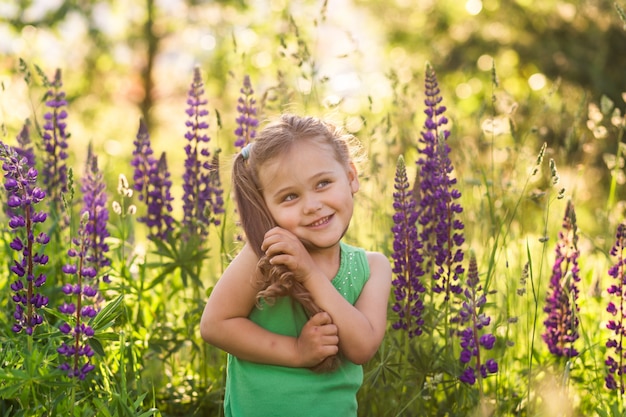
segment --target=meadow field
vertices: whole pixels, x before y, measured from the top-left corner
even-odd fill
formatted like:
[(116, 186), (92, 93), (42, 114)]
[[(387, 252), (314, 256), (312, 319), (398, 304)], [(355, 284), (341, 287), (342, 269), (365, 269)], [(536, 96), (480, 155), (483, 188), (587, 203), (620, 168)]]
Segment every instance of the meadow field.
[(377, 1), (129, 1), (65, 2), (57, 6), (25, 1), (4, 9), (0, 50), (6, 53), (0, 66), (0, 154), (3, 186), (0, 235), (0, 415), (9, 416), (221, 416), (227, 354), (201, 341), (198, 327), (204, 305), (220, 275), (244, 243), (230, 188), (231, 159), (270, 119), (283, 112), (315, 115), (336, 123), (359, 139), (368, 159), (358, 165), (361, 184), (346, 242), (388, 255), (394, 270), (386, 336), (376, 356), (364, 366), (365, 376), (359, 395), (359, 416), (526, 416), (625, 416), (626, 361), (626, 204), (624, 148), (626, 80), (623, 76), (626, 17), (622, 4), (597, 1), (572, 2), (547, 0), (539, 7), (527, 1), (391, 2), (385, 9)]

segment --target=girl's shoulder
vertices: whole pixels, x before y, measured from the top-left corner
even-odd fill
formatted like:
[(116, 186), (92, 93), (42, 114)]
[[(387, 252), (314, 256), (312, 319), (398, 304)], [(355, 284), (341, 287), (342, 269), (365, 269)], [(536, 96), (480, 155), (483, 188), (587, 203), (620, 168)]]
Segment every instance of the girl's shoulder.
[(341, 247), (343, 252), (348, 253), (359, 253), (368, 264), (370, 269), (375, 268), (378, 270), (381, 268), (383, 269), (388, 268), (390, 271), (390, 264), (389, 260), (387, 256), (380, 252), (372, 251), (368, 251), (363, 248), (351, 245), (341, 241)]
[(380, 252), (374, 251), (368, 251), (359, 247), (349, 245), (342, 241), (341, 243), (342, 247), (342, 251), (353, 254), (358, 253), (363, 260), (369, 268), (369, 277), (374, 276), (382, 279), (383, 281), (390, 280), (391, 276), (391, 267), (389, 259), (387, 256)]
[(384, 282), (390, 281), (392, 272), (391, 269), (391, 265), (388, 257), (380, 252), (370, 251), (366, 251), (367, 258), (370, 269), (370, 277), (374, 277)]
[(370, 264), (374, 263), (375, 264), (389, 265), (390, 264), (389, 259), (386, 255), (380, 252), (374, 251), (365, 251), (366, 256)]

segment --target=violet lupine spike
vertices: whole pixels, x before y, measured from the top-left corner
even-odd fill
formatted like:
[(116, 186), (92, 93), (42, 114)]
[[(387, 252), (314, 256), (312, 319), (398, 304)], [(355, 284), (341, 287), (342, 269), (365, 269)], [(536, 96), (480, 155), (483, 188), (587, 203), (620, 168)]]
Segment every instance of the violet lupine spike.
[(252, 141), (256, 136), (256, 130), (258, 126), (256, 100), (254, 97), (254, 91), (251, 86), (250, 77), (246, 75), (243, 82), (243, 86), (240, 90), (241, 94), (242, 94), (238, 100), (237, 110), (238, 114), (236, 121), (238, 127), (235, 130), (236, 139), (234, 143), (235, 147), (240, 149)]
[(146, 204), (146, 216), (139, 216), (137, 220), (146, 224), (149, 230), (148, 237), (153, 238), (164, 239), (173, 229), (174, 220), (171, 214), (173, 210), (171, 203), (173, 199), (170, 192), (172, 183), (171, 182), (166, 160), (165, 153), (157, 160), (154, 155), (147, 126), (141, 118), (136, 138), (131, 164), (134, 168), (133, 181), (133, 189), (139, 194), (139, 200)]
[(167, 164), (166, 155), (163, 151), (158, 161), (156, 170), (151, 170), (151, 173), (146, 190), (146, 197), (147, 213), (145, 217), (141, 217), (137, 220), (144, 222), (149, 229), (149, 233), (148, 237), (152, 239), (165, 239), (170, 236), (173, 229), (174, 220), (171, 214), (173, 210), (172, 203), (171, 189), (172, 183), (170, 179), (170, 174)]
[(493, 359), (484, 360), (484, 356), (480, 353), (494, 348), (496, 339), (494, 335), (483, 331), (484, 327), (490, 324), (491, 318), (481, 311), (486, 302), (486, 295), (480, 283), (477, 265), (475, 256), (471, 253), (467, 275), (466, 286), (463, 292), (464, 298), (457, 320), (460, 327), (467, 326), (458, 332), (461, 347), (460, 360), (463, 370), (459, 378), (462, 382), (472, 385), (491, 374), (497, 373), (499, 364)]
[[(27, 119), (22, 128), (16, 137), (17, 141), (17, 146), (13, 146), (12, 148), (16, 153), (18, 157), (18, 160), (25, 159), (25, 165), (29, 167), (35, 167), (36, 165), (34, 150), (30, 135), (30, 123)], [(6, 213), (9, 218), (17, 214), (8, 206), (6, 208)]]
[(61, 194), (67, 192), (68, 186), (67, 166), (65, 161), (68, 157), (67, 149), (68, 147), (67, 141), (69, 137), (66, 121), (68, 114), (66, 110), (67, 102), (65, 93), (62, 89), (63, 84), (61, 76), (61, 72), (58, 68), (55, 73), (54, 81), (50, 83), (50, 88), (46, 95), (46, 101), (45, 103), (49, 110), (44, 116), (43, 135), (43, 143), (46, 156), (43, 165), (42, 175), (44, 184), (56, 210), (60, 213), (62, 205), (62, 199)]
[(214, 205), (220, 202), (216, 195), (216, 188), (213, 183), (212, 173), (215, 169), (211, 162), (211, 154), (208, 147), (210, 138), (206, 133), (210, 124), (206, 121), (209, 111), (205, 108), (208, 102), (204, 97), (204, 84), (202, 80), (200, 68), (196, 67), (194, 71), (194, 77), (188, 95), (186, 112), (189, 118), (186, 122), (187, 130), (184, 137), (188, 142), (184, 148), (186, 156), (185, 163), (185, 170), (183, 176), (183, 230), (191, 230), (193, 234), (204, 236), (208, 235), (208, 226), (212, 221), (212, 214), (217, 214), (222, 208)]
[(620, 394), (625, 394), (626, 384), (626, 350), (623, 345), (626, 337), (626, 224), (623, 223), (618, 226), (616, 236), (616, 241), (609, 254), (616, 260), (614, 265), (608, 270), (608, 275), (616, 281), (608, 287), (607, 292), (611, 300), (608, 305), (606, 310), (611, 315), (611, 319), (607, 322), (607, 329), (612, 332), (606, 343), (607, 351), (608, 355), (605, 364), (607, 368), (607, 375), (605, 379), (605, 384), (608, 389), (613, 390), (619, 390)]
[(154, 151), (152, 150), (149, 132), (144, 120), (140, 119), (138, 131), (134, 142), (133, 158), (130, 165), (134, 167), (133, 180), (133, 188), (138, 194), (139, 201), (146, 201), (147, 190), (150, 176), (156, 172), (157, 168), (157, 161), (153, 155)]
[(30, 131), (30, 123), (27, 121), (23, 126), (16, 138), (19, 145), (13, 148), (17, 153), (21, 157), (25, 158), (27, 166), (31, 167), (35, 167), (36, 162), (33, 144), (31, 140)]
[(422, 245), (418, 238), (416, 222), (417, 218), (416, 203), (409, 186), (404, 159), (400, 156), (397, 164), (394, 188), (395, 188), (393, 206), (395, 212), (393, 216), (394, 225), (392, 229), (394, 237), (392, 258), (394, 262), (393, 271), (395, 278), (392, 282), (394, 288), (395, 302), (392, 308), (398, 315), (398, 320), (391, 326), (395, 329), (401, 329), (408, 332), (409, 337), (419, 336), (422, 332), (422, 326), (424, 322), (422, 315), (424, 307), (422, 295), (425, 291), (422, 281), (423, 271), (421, 266), (423, 261), (420, 251)]
[(44, 246), (50, 241), (48, 235), (43, 232), (37, 232), (38, 225), (46, 221), (47, 215), (44, 211), (36, 211), (35, 206), (43, 200), (46, 196), (45, 192), (36, 185), (38, 173), (34, 167), (28, 166), (26, 158), (21, 157), (10, 147), (0, 141), (0, 156), (4, 173), (4, 188), (10, 193), (6, 203), (13, 214), (9, 221), (9, 226), (15, 236), (9, 246), (18, 254), (10, 269), (17, 279), (9, 286), (13, 293), (12, 300), (16, 303), (14, 316), (15, 322), (12, 329), (16, 334), (23, 330), (27, 335), (32, 335), (35, 328), (43, 322), (43, 317), (39, 310), (48, 304), (48, 298), (37, 291), (46, 281), (46, 275), (39, 270), (48, 263), (48, 256), (43, 253)]
[(451, 132), (444, 127), (449, 121), (444, 115), (446, 107), (441, 104), (442, 100), (435, 72), (431, 66), (427, 64), (425, 82), (425, 110), (426, 118), (419, 142), (423, 145), (418, 149), (421, 156), (417, 159), (419, 182), (415, 191), (417, 203), (418, 222), (421, 226), (420, 239), (424, 246), (423, 251), (427, 266), (433, 277), (432, 290), (437, 293), (444, 293), (447, 300), (451, 293), (458, 294), (462, 291), (459, 279), (464, 272), (462, 264), (464, 257), (462, 246), (464, 242), (464, 223), (458, 218), (463, 210), (458, 201), (462, 194), (455, 188), (456, 179), (452, 177), (453, 167), (449, 157), (450, 148), (446, 142)]
[[(86, 256), (86, 260), (89, 264), (94, 266), (99, 272), (107, 268), (111, 265), (111, 261), (107, 255), (109, 251), (109, 247), (106, 241), (110, 234), (107, 227), (109, 216), (107, 205), (106, 185), (102, 173), (98, 168), (97, 157), (90, 152), (87, 161), (87, 167), (81, 189), (83, 196), (83, 207), (81, 211), (81, 216), (87, 213), (89, 217), (85, 225), (85, 231), (89, 237), (89, 241), (90, 245)], [(102, 273), (102, 280), (106, 283), (110, 282), (108, 274)]]
[(544, 309), (548, 316), (544, 322), (545, 330), (542, 337), (552, 354), (556, 356), (569, 358), (577, 356), (579, 352), (572, 346), (579, 337), (578, 329), (579, 325), (577, 298), (579, 293), (578, 284), (580, 280), (578, 263), (579, 251), (577, 245), (578, 238), (575, 212), (573, 203), (568, 201), (565, 214), (555, 252), (555, 260), (549, 285), (549, 291)]
[(58, 328), (67, 337), (56, 351), (67, 360), (58, 367), (67, 373), (68, 378), (77, 378), (83, 380), (95, 367), (91, 362), (94, 352), (87, 341), (94, 335), (94, 330), (89, 326), (88, 321), (97, 315), (98, 311), (93, 307), (99, 293), (97, 286), (98, 269), (88, 261), (90, 249), (92, 245), (87, 224), (90, 220), (88, 211), (83, 213), (78, 231), (78, 237), (72, 239), (73, 246), (67, 251), (70, 261), (62, 267), (62, 271), (73, 279), (61, 288), (63, 293), (70, 299), (59, 307), (59, 311), (68, 317)]

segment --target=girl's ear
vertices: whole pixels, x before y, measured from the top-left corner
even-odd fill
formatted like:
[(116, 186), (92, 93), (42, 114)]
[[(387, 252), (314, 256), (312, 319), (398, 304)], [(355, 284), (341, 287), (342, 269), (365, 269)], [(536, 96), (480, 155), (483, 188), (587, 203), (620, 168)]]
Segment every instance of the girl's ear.
[(359, 185), (358, 174), (355, 165), (351, 162), (349, 166), (348, 173), (348, 178), (352, 194), (355, 194), (359, 189), (360, 183)]

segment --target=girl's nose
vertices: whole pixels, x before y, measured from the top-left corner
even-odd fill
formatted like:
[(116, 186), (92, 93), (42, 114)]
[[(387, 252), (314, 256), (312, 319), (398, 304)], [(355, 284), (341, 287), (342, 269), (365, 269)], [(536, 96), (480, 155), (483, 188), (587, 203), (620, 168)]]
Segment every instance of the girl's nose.
[(316, 196), (312, 195), (313, 196), (307, 196), (305, 199), (304, 206), (304, 210), (305, 214), (313, 213), (320, 210), (322, 208), (322, 204), (321, 202)]

